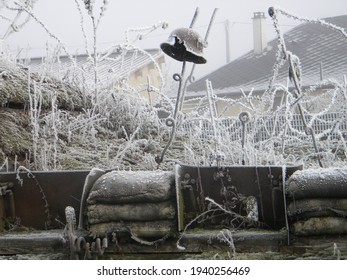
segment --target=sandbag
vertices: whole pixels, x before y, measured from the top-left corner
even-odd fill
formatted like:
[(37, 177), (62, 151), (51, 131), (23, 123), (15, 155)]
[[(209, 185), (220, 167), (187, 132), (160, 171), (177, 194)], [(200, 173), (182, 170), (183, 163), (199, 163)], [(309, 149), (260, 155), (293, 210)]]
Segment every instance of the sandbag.
[(295, 200), (289, 203), (287, 207), (287, 213), (289, 218), (294, 219), (306, 219), (311, 217), (332, 216), (338, 216), (347, 217), (347, 199), (328, 199), (322, 198), (320, 199), (307, 199)]
[(160, 170), (156, 171), (114, 171), (107, 173), (99, 178), (95, 183), (91, 190), (87, 201), (88, 204), (103, 203), (125, 203), (148, 202), (155, 202), (168, 200), (170, 197), (174, 196), (174, 173), (169, 171), (163, 171)]
[(175, 208), (173, 202), (169, 201), (164, 202), (150, 203), (124, 204), (119, 205), (101, 204), (97, 204), (89, 205), (87, 214), (89, 224), (94, 224), (115, 221), (152, 221), (159, 220), (174, 219), (176, 213)]
[(113, 222), (96, 224), (90, 225), (90, 235), (99, 237), (103, 237), (111, 233), (125, 233), (129, 234), (129, 233), (141, 238), (160, 238), (166, 236), (175, 234), (175, 222), (171, 220), (164, 220), (162, 221), (157, 221), (135, 222)]
[(78, 228), (81, 229), (84, 227), (85, 223), (85, 212), (84, 212), (86, 204), (87, 199), (90, 191), (97, 179), (102, 176), (105, 172), (104, 170), (97, 168), (93, 168), (87, 176), (84, 183), (81, 200), (79, 215), (79, 221)]
[(288, 197), (293, 199), (314, 198), (347, 198), (347, 168), (322, 168), (318, 169), (308, 169), (300, 171), (296, 171), (288, 180), (286, 186), (286, 193)]
[(291, 225), (291, 230), (294, 235), (303, 236), (319, 235), (346, 234), (347, 232), (347, 219), (340, 217), (315, 217), (304, 221), (297, 221)]

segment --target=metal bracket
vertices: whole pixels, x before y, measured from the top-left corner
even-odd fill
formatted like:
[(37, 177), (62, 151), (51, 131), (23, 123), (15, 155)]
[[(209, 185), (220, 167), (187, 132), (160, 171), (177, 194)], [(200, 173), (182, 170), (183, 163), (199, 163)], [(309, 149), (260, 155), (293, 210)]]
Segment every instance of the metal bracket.
[(15, 206), (14, 202), (12, 189), (13, 187), (13, 183), (11, 182), (6, 182), (4, 183), (0, 183), (0, 232), (4, 231), (5, 230), (6, 222), (9, 218), (15, 218)]

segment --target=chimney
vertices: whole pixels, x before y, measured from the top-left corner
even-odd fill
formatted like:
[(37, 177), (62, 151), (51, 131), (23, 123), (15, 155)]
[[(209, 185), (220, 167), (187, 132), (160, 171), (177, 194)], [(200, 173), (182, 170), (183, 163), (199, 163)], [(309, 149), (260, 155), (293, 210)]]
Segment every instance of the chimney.
[(254, 54), (258, 54), (256, 55), (262, 54), (267, 45), (266, 34), (266, 25), (265, 27), (266, 22), (266, 18), (264, 12), (254, 12), (253, 23), (253, 32), (254, 50)]

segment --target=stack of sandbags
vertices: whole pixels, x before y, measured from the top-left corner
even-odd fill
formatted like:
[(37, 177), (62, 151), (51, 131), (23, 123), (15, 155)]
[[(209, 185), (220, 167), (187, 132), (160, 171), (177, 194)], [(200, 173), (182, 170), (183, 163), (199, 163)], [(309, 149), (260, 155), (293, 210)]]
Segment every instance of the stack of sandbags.
[(339, 234), (347, 234), (347, 168), (321, 168), (319, 169), (309, 169), (301, 171), (296, 171), (288, 180), (286, 186), (286, 193), (288, 202), (287, 209), (288, 218), (291, 223), (290, 227), (293, 234), (301, 236)]
[(167, 171), (112, 171), (101, 176), (94, 184), (89, 194), (87, 201), (87, 214), (89, 227), (90, 231), (93, 236), (104, 236), (110, 233), (129, 233), (133, 236), (141, 238), (161, 238), (171, 234), (177, 229), (176, 220), (176, 210), (174, 180), (174, 173)]

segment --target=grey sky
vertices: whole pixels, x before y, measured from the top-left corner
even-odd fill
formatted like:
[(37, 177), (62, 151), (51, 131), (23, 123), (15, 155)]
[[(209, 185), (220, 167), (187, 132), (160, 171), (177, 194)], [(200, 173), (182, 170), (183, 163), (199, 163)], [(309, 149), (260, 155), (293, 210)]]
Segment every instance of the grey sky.
[[(341, 0), (289, 0), (241, 0), (176, 0), (172, 1), (162, 0), (137, 0), (121, 1), (109, 0), (108, 8), (105, 15), (101, 21), (98, 33), (99, 50), (102, 50), (114, 44), (122, 44), (125, 40), (125, 29), (139, 27), (150, 26), (161, 21), (167, 21), (169, 26), (166, 30), (160, 29), (156, 30), (143, 40), (135, 43), (138, 47), (149, 48), (158, 48), (161, 42), (165, 41), (172, 30), (181, 27), (188, 27), (194, 14), (195, 8), (199, 7), (200, 12), (194, 27), (203, 37), (205, 33), (214, 8), (219, 8), (209, 37), (209, 44), (205, 52), (208, 63), (202, 66), (198, 65), (196, 74), (198, 78), (223, 65), (226, 61), (225, 36), (225, 20), (228, 19), (230, 23), (230, 55), (233, 60), (253, 48), (252, 17), (254, 12), (265, 12), (268, 24), (267, 36), (269, 40), (274, 38), (273, 30), (267, 11), (269, 7), (275, 5), (295, 14), (311, 18), (321, 18), (347, 14), (347, 0)], [(49, 30), (68, 46), (71, 52), (83, 52), (84, 43), (80, 25), (80, 17), (74, 0), (38, 0), (35, 5), (35, 15), (46, 25)], [(45, 45), (48, 39), (47, 33), (32, 19), (21, 31), (10, 36), (7, 41), (13, 51), (17, 52), (22, 49), (21, 54), (32, 56), (44, 55), (45, 51)], [(283, 28), (287, 30), (300, 23), (281, 17)], [(1, 39), (8, 24), (0, 19), (0, 33)], [(85, 25), (87, 30), (91, 30), (90, 18), (85, 17)], [(167, 61), (175, 68), (179, 63), (168, 58)], [(83, 9), (83, 0), (78, 0)], [(101, 3), (101, 0), (95, 0), (96, 3)], [(91, 43), (91, 32), (88, 37)], [(5, 11), (0, 10), (0, 14)]]

